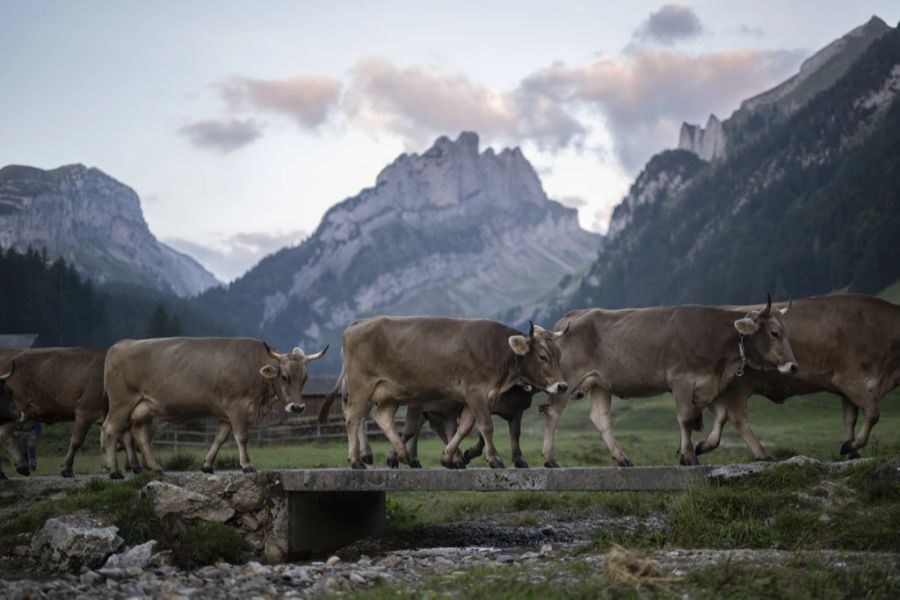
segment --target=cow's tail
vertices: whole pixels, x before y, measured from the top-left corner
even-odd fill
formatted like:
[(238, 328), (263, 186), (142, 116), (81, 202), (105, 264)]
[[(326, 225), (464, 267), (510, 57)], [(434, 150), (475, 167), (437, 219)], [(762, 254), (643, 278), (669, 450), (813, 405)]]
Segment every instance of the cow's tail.
[(319, 408), (318, 415), (318, 423), (327, 423), (331, 406), (339, 393), (341, 394), (343, 400), (346, 396), (346, 374), (342, 359), (342, 365), (341, 370), (334, 387), (330, 393), (328, 394)]

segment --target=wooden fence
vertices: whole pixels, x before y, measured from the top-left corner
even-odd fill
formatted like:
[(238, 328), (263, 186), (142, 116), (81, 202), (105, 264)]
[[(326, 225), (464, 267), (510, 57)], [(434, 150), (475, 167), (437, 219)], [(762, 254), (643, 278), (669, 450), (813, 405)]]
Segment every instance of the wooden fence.
[[(312, 440), (346, 439), (346, 429), (343, 417), (333, 418), (323, 424), (314, 418), (298, 420), (290, 423), (268, 425), (263, 427), (252, 427), (248, 432), (248, 442), (253, 445), (281, 444)], [(181, 447), (209, 447), (215, 436), (217, 422), (210, 421), (202, 430), (177, 429), (166, 424), (162, 424), (153, 438), (153, 444), (171, 446), (177, 449)], [(383, 432), (370, 418), (363, 423), (366, 434), (370, 437), (383, 437)], [(402, 417), (395, 420), (397, 430), (402, 431), (406, 421)], [(422, 433), (427, 435), (431, 433), (429, 428), (423, 428)], [(233, 436), (229, 436), (228, 444), (233, 444)]]

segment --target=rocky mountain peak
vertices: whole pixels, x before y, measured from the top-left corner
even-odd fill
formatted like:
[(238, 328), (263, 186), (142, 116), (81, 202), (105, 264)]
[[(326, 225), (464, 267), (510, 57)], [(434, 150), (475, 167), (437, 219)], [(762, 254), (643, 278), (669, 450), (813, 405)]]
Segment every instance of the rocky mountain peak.
[(195, 295), (219, 282), (194, 260), (159, 242), (150, 231), (142, 212), (139, 197), (132, 189), (99, 170), (79, 163), (46, 170), (27, 166), (11, 165), (0, 169), (0, 248), (46, 248), (49, 257), (64, 257), (83, 274), (97, 283), (116, 282), (132, 283), (185, 296)]

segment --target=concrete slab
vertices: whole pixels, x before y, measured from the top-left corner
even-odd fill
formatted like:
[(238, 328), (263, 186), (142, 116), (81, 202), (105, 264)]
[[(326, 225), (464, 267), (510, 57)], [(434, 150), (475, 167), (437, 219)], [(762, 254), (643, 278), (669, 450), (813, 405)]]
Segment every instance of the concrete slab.
[(287, 492), (303, 492), (326, 491), (339, 492), (436, 490), (441, 491), (654, 491), (679, 490), (708, 484), (711, 466), (682, 467), (658, 466), (620, 468), (500, 469), (467, 469), (463, 470), (433, 469), (368, 469), (360, 472), (347, 469), (289, 469), (270, 472), (278, 479), (283, 490)]

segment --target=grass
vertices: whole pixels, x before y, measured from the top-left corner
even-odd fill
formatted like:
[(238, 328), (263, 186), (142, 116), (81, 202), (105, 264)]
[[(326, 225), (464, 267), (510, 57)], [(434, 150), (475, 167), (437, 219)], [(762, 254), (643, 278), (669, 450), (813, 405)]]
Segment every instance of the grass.
[(479, 600), (521, 600), (553, 598), (569, 599), (694, 598), (764, 598), (768, 599), (855, 598), (892, 599), (900, 595), (900, 578), (893, 574), (888, 566), (871, 561), (852, 568), (839, 568), (811, 559), (792, 560), (782, 564), (757, 564), (723, 561), (680, 577), (664, 577), (644, 553), (618, 548), (607, 552), (605, 566), (601, 567), (581, 561), (568, 562), (554, 561), (541, 567), (523, 569), (521, 565), (461, 568), (449, 574), (434, 577), (413, 589), (402, 583), (386, 583), (349, 595), (355, 599), (381, 599), (460, 598)]

